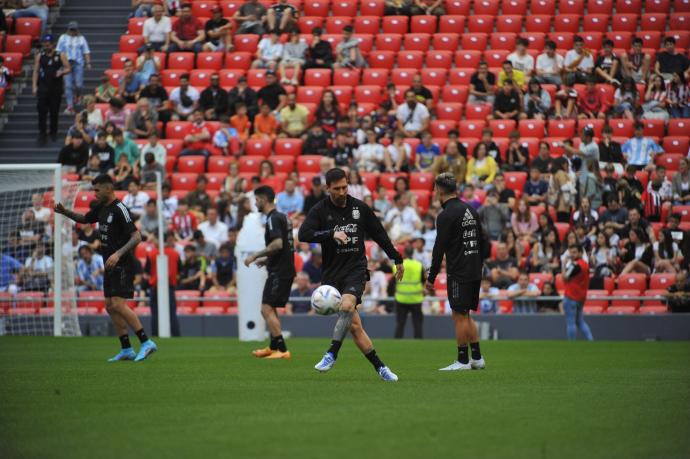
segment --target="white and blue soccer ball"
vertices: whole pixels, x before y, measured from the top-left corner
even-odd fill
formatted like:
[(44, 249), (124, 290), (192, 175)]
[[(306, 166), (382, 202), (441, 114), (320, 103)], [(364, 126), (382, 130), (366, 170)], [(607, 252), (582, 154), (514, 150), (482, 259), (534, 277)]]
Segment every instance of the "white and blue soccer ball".
[(330, 315), (336, 313), (340, 308), (342, 297), (340, 292), (335, 287), (328, 285), (322, 285), (313, 292), (311, 299), (311, 307), (318, 315)]

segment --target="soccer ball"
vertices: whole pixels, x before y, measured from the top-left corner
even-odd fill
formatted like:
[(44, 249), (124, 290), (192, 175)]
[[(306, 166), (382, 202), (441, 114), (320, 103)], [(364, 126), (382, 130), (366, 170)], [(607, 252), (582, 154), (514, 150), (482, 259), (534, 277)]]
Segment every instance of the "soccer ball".
[(342, 297), (339, 291), (335, 287), (327, 285), (322, 285), (313, 292), (311, 299), (311, 307), (317, 314), (324, 315), (330, 315), (335, 313), (339, 310)]

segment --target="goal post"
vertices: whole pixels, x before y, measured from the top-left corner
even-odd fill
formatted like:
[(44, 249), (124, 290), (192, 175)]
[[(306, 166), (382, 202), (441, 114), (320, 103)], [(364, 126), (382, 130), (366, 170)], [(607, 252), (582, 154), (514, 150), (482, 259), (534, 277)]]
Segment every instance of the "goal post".
[(79, 182), (65, 181), (60, 164), (0, 164), (0, 253), (2, 265), (0, 280), (0, 334), (31, 335), (81, 336), (77, 311), (77, 291), (75, 287), (75, 268), (72, 256), (72, 222), (52, 210), (55, 201), (59, 201), (68, 208), (72, 209), (80, 186)]

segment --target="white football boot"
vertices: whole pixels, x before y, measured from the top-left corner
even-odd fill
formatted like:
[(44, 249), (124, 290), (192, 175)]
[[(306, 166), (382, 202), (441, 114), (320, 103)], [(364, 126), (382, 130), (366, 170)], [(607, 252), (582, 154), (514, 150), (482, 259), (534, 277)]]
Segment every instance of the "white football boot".
[(336, 360), (330, 352), (327, 352), (319, 362), (314, 367), (317, 371), (322, 372), (326, 372), (330, 370), (335, 364)]
[(460, 361), (455, 361), (450, 365), (446, 367), (438, 369), (440, 370), (438, 371), (454, 371), (471, 370), (472, 368), (473, 367), (469, 364), (471, 363), (464, 364), (459, 362)]
[(479, 360), (471, 359), (470, 358), (470, 362), (471, 368), (476, 370), (479, 369), (485, 369), (485, 361), (482, 356)]

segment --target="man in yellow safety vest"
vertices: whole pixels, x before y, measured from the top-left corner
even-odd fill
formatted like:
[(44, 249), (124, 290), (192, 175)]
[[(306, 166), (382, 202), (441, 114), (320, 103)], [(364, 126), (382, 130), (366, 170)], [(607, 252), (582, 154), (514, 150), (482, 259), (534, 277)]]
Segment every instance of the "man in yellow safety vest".
[[(396, 283), (395, 299), (396, 307), (396, 319), (395, 338), (403, 338), (408, 312), (412, 315), (413, 333), (414, 339), (421, 339), (423, 321), (422, 304), (424, 297), (424, 283), (426, 280), (426, 274), (421, 262), (413, 259), (413, 248), (409, 245), (405, 250), (403, 263), (404, 269), (404, 273), (402, 279)], [(393, 271), (395, 274), (395, 266)]]

